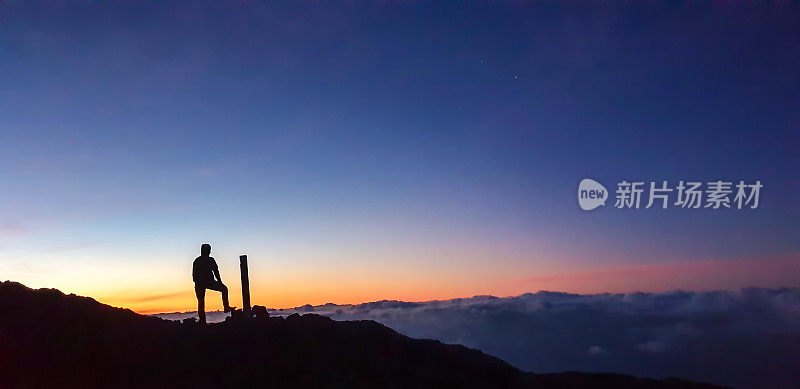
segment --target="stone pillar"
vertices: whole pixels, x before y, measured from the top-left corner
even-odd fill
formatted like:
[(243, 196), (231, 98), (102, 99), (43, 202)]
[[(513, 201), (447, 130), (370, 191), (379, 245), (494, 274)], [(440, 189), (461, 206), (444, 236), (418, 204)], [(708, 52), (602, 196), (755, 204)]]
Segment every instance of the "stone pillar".
[(245, 314), (249, 314), (251, 310), (250, 300), (249, 281), (248, 268), (247, 259), (247, 255), (241, 255), (240, 258), (241, 282), (242, 290), (243, 306), (243, 310)]

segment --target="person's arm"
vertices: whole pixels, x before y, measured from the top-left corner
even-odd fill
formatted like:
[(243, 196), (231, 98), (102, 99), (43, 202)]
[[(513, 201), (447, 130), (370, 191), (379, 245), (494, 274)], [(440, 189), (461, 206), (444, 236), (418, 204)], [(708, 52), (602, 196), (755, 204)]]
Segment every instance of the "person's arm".
[(212, 258), (211, 261), (213, 266), (212, 269), (213, 273), (218, 281), (221, 283), (221, 278), (216, 261)]

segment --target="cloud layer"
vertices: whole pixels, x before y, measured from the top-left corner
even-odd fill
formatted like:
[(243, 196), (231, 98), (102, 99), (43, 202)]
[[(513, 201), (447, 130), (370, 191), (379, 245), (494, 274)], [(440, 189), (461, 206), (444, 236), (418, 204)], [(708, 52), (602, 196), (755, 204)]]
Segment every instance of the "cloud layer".
[[(503, 298), (488, 296), (418, 303), (394, 301), (383, 301), (354, 305), (337, 305), (307, 306), (271, 312), (280, 315), (312, 312), (341, 320), (372, 319), (412, 337), (437, 339), (446, 343), (460, 343), (499, 357), (524, 370), (535, 372), (586, 371), (607, 371), (659, 378), (672, 376), (740, 387), (800, 387), (800, 320), (800, 288), (765, 289), (751, 288), (734, 291), (642, 293), (585, 295), (546, 292)], [(192, 314), (167, 314), (164, 318), (178, 319)], [(224, 320), (222, 314), (208, 319)]]

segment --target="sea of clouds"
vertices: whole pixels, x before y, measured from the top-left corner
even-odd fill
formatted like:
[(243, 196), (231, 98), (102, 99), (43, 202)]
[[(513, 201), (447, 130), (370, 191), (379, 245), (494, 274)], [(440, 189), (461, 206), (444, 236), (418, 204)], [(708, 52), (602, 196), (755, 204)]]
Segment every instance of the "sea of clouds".
[[(613, 372), (658, 378), (676, 377), (746, 388), (800, 388), (800, 288), (761, 289), (749, 288), (735, 291), (642, 293), (586, 295), (546, 292), (501, 298), (489, 296), (426, 302), (383, 301), (354, 305), (329, 304), (271, 311), (272, 315), (316, 313), (338, 320), (375, 320), (411, 337), (436, 339), (446, 343), (462, 344), (501, 358), (521, 369), (533, 372), (555, 372), (570, 371)], [(162, 318), (175, 320), (196, 315), (192, 313), (158, 314)], [(222, 321), (227, 315), (220, 313), (209, 313), (209, 321)]]

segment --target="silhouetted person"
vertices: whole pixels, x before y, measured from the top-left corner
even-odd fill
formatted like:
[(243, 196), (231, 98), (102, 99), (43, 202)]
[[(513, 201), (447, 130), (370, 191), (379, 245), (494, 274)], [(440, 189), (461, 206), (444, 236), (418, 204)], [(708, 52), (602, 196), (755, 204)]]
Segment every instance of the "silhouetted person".
[(222, 283), (217, 264), (212, 256), (210, 258), (211, 247), (208, 243), (201, 246), (201, 255), (194, 260), (193, 265), (193, 279), (195, 283), (195, 289), (198, 302), (198, 315), (201, 323), (206, 323), (205, 311), (204, 310), (205, 290), (209, 289), (222, 292), (222, 299), (224, 308), (224, 312), (232, 312), (236, 307), (230, 307), (228, 299), (228, 288)]

